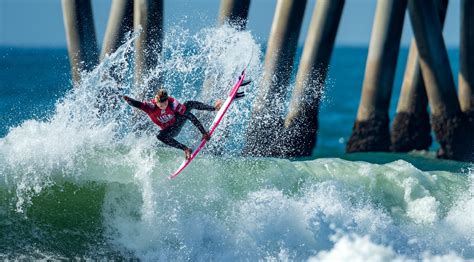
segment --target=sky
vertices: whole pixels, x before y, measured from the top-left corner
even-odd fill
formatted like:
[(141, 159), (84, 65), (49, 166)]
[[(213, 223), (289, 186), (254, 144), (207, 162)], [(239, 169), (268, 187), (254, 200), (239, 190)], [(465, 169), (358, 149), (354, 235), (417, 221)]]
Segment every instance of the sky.
[[(0, 0), (0, 46), (37, 47), (67, 47), (60, 0)], [(336, 40), (336, 46), (368, 46), (369, 42), (377, 0), (346, 0)], [(202, 28), (216, 25), (219, 11), (220, 0), (164, 0), (165, 28), (177, 24), (186, 26), (192, 32)], [(263, 44), (267, 43), (277, 0), (251, 0), (247, 29), (251, 31), (257, 40)], [(457, 47), (459, 43), (459, 12), (460, 0), (451, 0), (448, 7), (444, 33), (445, 42), (448, 47)], [(107, 23), (111, 0), (92, 0), (96, 31), (98, 41), (102, 42)], [(308, 0), (302, 28), (300, 35), (300, 44), (304, 42), (315, 4), (315, 0)], [(408, 46), (413, 34), (407, 13), (405, 19), (405, 24), (402, 37), (402, 46)]]

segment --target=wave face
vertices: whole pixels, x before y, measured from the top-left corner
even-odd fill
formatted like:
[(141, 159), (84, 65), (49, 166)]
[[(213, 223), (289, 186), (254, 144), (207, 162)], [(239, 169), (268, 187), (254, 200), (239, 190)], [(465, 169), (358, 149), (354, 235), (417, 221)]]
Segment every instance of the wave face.
[[(261, 48), (248, 32), (238, 32), (225, 27), (205, 29), (193, 35), (178, 26), (169, 31), (164, 46), (164, 59), (145, 79), (144, 86), (133, 87), (132, 64), (134, 35), (116, 52), (108, 57), (92, 72), (84, 73), (82, 83), (57, 102), (55, 112), (47, 120), (28, 120), (10, 130), (0, 143), (0, 258), (40, 258), (44, 259), (87, 258), (162, 260), (301, 260), (327, 261), (357, 259), (365, 261), (410, 260), (474, 260), (474, 193), (473, 173), (469, 166), (457, 171), (422, 171), (417, 164), (401, 160), (380, 164), (331, 158), (301, 161), (265, 158), (246, 158), (239, 155), (256, 88), (263, 74)], [(176, 179), (171, 181), (166, 178), (182, 161), (183, 153), (160, 145), (154, 136), (156, 128), (138, 134), (134, 131), (140, 123), (139, 114), (117, 98), (124, 94), (139, 96), (155, 76), (166, 75), (164, 82), (170, 93), (181, 101), (195, 99), (210, 103), (227, 93), (225, 87), (233, 84), (235, 77), (249, 63), (248, 75), (256, 84), (246, 88), (247, 99), (236, 101), (204, 152)], [(197, 143), (198, 131), (188, 124), (178, 139), (191, 145)], [(212, 115), (199, 113), (199, 118), (210, 122)], [(197, 92), (202, 85), (207, 86), (202, 93)]]
[[(66, 166), (50, 173), (49, 182), (39, 186), (32, 180), (14, 184), (14, 175), (1, 190), (2, 197), (1, 214), (2, 248), (7, 256), (24, 255), (40, 257), (113, 257), (121, 258), (197, 260), (255, 260), (259, 259), (298, 260), (328, 260), (359, 257), (364, 260), (446, 258), (473, 259), (473, 193), (472, 174), (459, 174), (443, 171), (423, 172), (403, 160), (382, 165), (328, 158), (308, 161), (291, 161), (275, 159), (200, 157), (177, 179), (170, 181), (165, 177), (180, 163), (172, 159), (181, 157), (180, 152), (164, 149), (157, 153), (153, 150), (131, 147), (112, 153), (100, 151), (87, 152), (80, 167), (76, 166), (71, 170)], [(30, 177), (40, 180), (43, 166), (31, 166)], [(27, 190), (28, 182), (35, 186)], [(18, 211), (19, 202), (24, 209)]]

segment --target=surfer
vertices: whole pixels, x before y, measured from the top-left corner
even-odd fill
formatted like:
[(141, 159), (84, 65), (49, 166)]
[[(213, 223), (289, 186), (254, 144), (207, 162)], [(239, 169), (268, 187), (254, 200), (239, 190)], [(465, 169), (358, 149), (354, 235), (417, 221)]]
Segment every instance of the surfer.
[(188, 101), (182, 104), (178, 102), (179, 101), (169, 95), (165, 89), (159, 89), (156, 94), (154, 99), (144, 102), (138, 101), (125, 95), (123, 98), (128, 104), (141, 110), (148, 114), (148, 115), (153, 122), (161, 128), (157, 136), (158, 140), (169, 146), (183, 150), (185, 154), (185, 158), (187, 159), (191, 158), (192, 150), (188, 147), (174, 139), (180, 132), (187, 119), (190, 120), (200, 131), (203, 139), (207, 140), (211, 139), (209, 133), (203, 126), (199, 120), (191, 112), (192, 109), (209, 111), (218, 111), (222, 105), (222, 100), (217, 100), (214, 106), (209, 105), (196, 101)]

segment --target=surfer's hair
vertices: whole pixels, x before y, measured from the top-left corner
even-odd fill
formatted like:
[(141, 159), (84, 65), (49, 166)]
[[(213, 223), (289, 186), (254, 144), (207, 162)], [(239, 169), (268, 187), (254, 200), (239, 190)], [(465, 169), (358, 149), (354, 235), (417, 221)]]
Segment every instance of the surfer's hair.
[(165, 102), (168, 98), (168, 94), (166, 90), (162, 88), (158, 90), (156, 94), (156, 98), (157, 102)]

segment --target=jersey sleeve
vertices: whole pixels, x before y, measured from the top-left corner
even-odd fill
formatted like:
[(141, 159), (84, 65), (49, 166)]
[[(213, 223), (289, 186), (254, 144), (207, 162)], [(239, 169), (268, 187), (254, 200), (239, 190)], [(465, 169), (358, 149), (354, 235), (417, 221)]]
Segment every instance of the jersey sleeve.
[(156, 106), (150, 101), (145, 101), (147, 102), (141, 102), (141, 104), (140, 109), (147, 113), (152, 111)]
[(128, 104), (139, 109), (141, 109), (142, 105), (142, 102), (129, 97), (128, 98), (127, 100), (126, 100)]
[(171, 103), (173, 110), (174, 111), (179, 114), (183, 116), (186, 110), (186, 106), (180, 103), (179, 102), (178, 100), (171, 97), (169, 99), (170, 104)]

